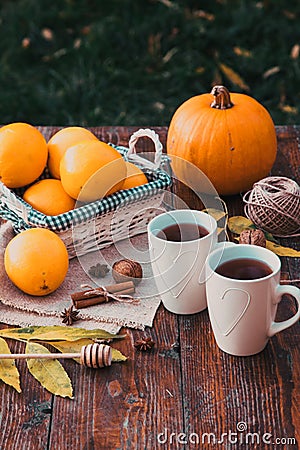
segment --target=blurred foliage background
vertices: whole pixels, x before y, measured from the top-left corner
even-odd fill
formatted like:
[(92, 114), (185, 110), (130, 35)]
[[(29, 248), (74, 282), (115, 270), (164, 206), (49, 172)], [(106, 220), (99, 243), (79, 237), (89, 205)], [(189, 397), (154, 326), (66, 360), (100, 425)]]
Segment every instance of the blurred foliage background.
[(210, 91), (214, 84), (224, 84), (232, 91), (245, 93), (254, 97), (268, 109), (276, 124), (300, 124), (300, 0), (266, 0), (262, 1), (238, 0), (183, 1), (177, 0), (2, 0), (0, 6), (0, 124), (22, 120), (37, 125), (80, 125), (85, 126), (108, 125), (168, 125), (177, 107), (189, 97)]

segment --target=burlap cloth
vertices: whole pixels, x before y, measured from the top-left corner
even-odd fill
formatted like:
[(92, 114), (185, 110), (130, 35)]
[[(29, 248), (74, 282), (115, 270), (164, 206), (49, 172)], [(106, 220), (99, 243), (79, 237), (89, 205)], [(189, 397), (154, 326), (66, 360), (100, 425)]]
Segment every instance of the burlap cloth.
[(113, 246), (71, 260), (68, 273), (62, 285), (53, 293), (44, 297), (37, 297), (28, 295), (22, 292), (10, 281), (5, 272), (3, 258), (5, 248), (14, 235), (12, 227), (8, 221), (0, 226), (0, 322), (12, 325), (27, 326), (62, 325), (61, 315), (64, 310), (72, 305), (70, 294), (74, 292), (83, 290), (81, 284), (87, 284), (91, 286), (115, 284), (110, 271), (104, 278), (96, 279), (88, 275), (88, 269), (97, 263), (104, 263), (111, 267), (114, 261), (124, 258), (131, 258), (141, 262), (144, 274), (142, 282), (137, 286), (134, 296), (142, 299), (138, 305), (126, 304), (115, 301), (85, 308), (80, 310), (80, 319), (72, 325), (89, 329), (100, 328), (113, 333), (118, 332), (122, 326), (134, 328), (143, 330), (147, 326), (152, 326), (155, 314), (160, 303), (160, 297), (157, 295), (149, 261), (147, 238), (146, 234), (137, 236), (127, 241), (122, 241)]

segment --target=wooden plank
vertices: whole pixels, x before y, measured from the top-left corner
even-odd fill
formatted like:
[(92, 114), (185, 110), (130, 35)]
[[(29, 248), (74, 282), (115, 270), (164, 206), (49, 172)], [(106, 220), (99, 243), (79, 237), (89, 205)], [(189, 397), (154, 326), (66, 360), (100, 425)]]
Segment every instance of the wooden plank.
[[(213, 444), (221, 446), (222, 435), (224, 448), (234, 443), (235, 435), (230, 438), (230, 433), (237, 433), (239, 438), (246, 440), (246, 432), (258, 434), (260, 440), (265, 433), (270, 433), (277, 437), (295, 436), (295, 430), (290, 420), (291, 396), (292, 386), (287, 379), (287, 372), (281, 359), (282, 353), (278, 353), (278, 345), (274, 348), (274, 340), (261, 354), (246, 358), (239, 358), (228, 355), (219, 350), (213, 338), (209, 323), (206, 310), (198, 316), (180, 319), (182, 363), (184, 378), (185, 432), (189, 441), (195, 432), (201, 448), (211, 449)], [(261, 440), (258, 445), (251, 448), (263, 448), (263, 443)], [(245, 433), (238, 432), (241, 426), (245, 428)], [(278, 373), (280, 365), (283, 374)], [(283, 392), (287, 397), (283, 401)], [(238, 448), (250, 448), (245, 445)]]
[[(145, 448), (156, 448), (157, 436), (166, 429), (176, 432), (177, 427), (182, 428), (180, 359), (174, 345), (178, 340), (177, 317), (169, 314), (161, 308), (160, 312), (157, 316), (154, 327), (146, 332), (134, 331), (127, 331), (128, 336), (124, 341), (117, 344), (118, 348), (130, 358), (126, 363), (113, 364), (111, 368), (97, 371), (81, 368), (72, 370), (70, 376), (73, 381), (75, 389), (75, 397), (73, 401), (55, 398), (54, 403), (50, 448), (64, 448), (64, 442), (68, 442), (70, 448), (122, 449)], [(133, 346), (135, 340), (144, 335), (151, 336), (155, 343), (155, 347), (149, 352), (139, 352)], [(68, 418), (62, 422), (61, 417)]]
[[(11, 387), (6, 385), (0, 380), (0, 425), (1, 429), (0, 438), (0, 449), (10, 450), (14, 450), (18, 449), (22, 450), (29, 449), (42, 450), (48, 447), (48, 437), (51, 423), (52, 403), (52, 395), (40, 386), (38, 382), (31, 376), (27, 368), (25, 361), (18, 361), (17, 364), (20, 374), (22, 392), (19, 394)], [(24, 344), (9, 340), (8, 345), (13, 352), (20, 353), (24, 352)], [(6, 328), (6, 326), (1, 325), (1, 328)]]
[[(299, 385), (300, 375), (299, 352), (300, 323), (281, 333), (276, 337), (279, 348), (280, 356), (278, 363), (278, 373), (281, 384), (286, 384), (286, 389), (282, 389), (282, 402), (285, 413), (283, 418), (286, 418), (287, 434), (296, 438), (298, 443), (300, 443), (300, 412), (299, 408), (300, 400), (300, 392)], [(293, 179), (300, 184), (300, 127), (279, 127), (277, 131), (279, 150), (279, 156), (276, 161), (273, 171), (274, 174), (280, 173), (282, 175)], [(300, 278), (300, 264), (298, 258), (282, 258), (283, 266), (292, 281)], [(285, 296), (282, 301), (279, 308), (279, 318), (285, 319), (291, 316), (295, 311), (295, 305), (289, 297)], [(300, 250), (300, 242), (299, 238), (287, 238), (280, 241), (285, 245)], [(300, 288), (300, 283), (293, 283)], [(278, 355), (278, 349), (274, 349), (276, 350)]]
[[(251, 448), (266, 448), (262, 441), (264, 433), (271, 433), (273, 438), (299, 438), (300, 421), (299, 414), (299, 351), (300, 323), (272, 338), (265, 351), (252, 357), (246, 358), (233, 357), (222, 352), (215, 343), (210, 326), (207, 311), (194, 316), (180, 318), (180, 338), (184, 389), (185, 431), (187, 439), (199, 439), (200, 448), (211, 448), (215, 438), (215, 445), (221, 445), (222, 433), (228, 433), (222, 437), (224, 448), (233, 444), (236, 435), (240, 440), (239, 448), (249, 448), (245, 442), (247, 432), (253, 433), (254, 444)], [(279, 149), (273, 174), (295, 178), (299, 183), (299, 129), (280, 127), (278, 143)], [(283, 258), (283, 269), (291, 279), (299, 275), (299, 260)], [(242, 214), (242, 203), (238, 196), (223, 199), (228, 202), (229, 216)], [(284, 298), (278, 312), (277, 320), (282, 320), (295, 313), (292, 302)], [(285, 240), (285, 244), (289, 243), (295, 248), (299, 248), (299, 239)], [(246, 427), (245, 433), (238, 433), (238, 427)], [(233, 441), (228, 440), (230, 432), (239, 434), (232, 436)]]

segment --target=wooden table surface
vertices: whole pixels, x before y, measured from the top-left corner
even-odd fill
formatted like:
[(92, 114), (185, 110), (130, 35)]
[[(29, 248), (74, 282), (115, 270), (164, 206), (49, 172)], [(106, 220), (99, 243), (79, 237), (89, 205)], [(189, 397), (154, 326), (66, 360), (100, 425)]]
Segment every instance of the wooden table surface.
[[(264, 352), (252, 357), (233, 357), (219, 350), (214, 340), (207, 311), (192, 316), (178, 316), (168, 313), (161, 305), (154, 320), (154, 326), (144, 332), (126, 329), (127, 338), (115, 345), (129, 357), (128, 361), (102, 370), (85, 369), (68, 360), (62, 362), (72, 381), (74, 389), (74, 399), (64, 399), (50, 394), (29, 374), (24, 361), (18, 361), (23, 392), (19, 394), (12, 388), (0, 382), (0, 449), (5, 450), (126, 449), (181, 449), (186, 448), (245, 449), (256, 448), (297, 449), (300, 442), (300, 391), (299, 387), (300, 373), (299, 345), (300, 323), (271, 338)], [(290, 177), (300, 184), (300, 126), (278, 126), (277, 130), (278, 138), (278, 156), (271, 174)], [(136, 127), (101, 127), (92, 129), (100, 139), (125, 146)], [(283, 273), (291, 279), (299, 278), (299, 258), (282, 258)], [(133, 343), (145, 334), (155, 340), (155, 347), (148, 353), (135, 351)], [(225, 198), (230, 216), (243, 213), (241, 196)], [(278, 316), (279, 321), (295, 312), (293, 301), (285, 296), (279, 307)], [(188, 202), (192, 201), (189, 194), (175, 182), (174, 191)], [(283, 244), (300, 250), (300, 239), (281, 239)], [(39, 127), (47, 139), (59, 128)], [(163, 127), (154, 127), (165, 145), (167, 129)], [(24, 348), (23, 344), (11, 342), (10, 346), (13, 352), (21, 352)], [(146, 139), (138, 142), (142, 149), (151, 149), (151, 143)]]

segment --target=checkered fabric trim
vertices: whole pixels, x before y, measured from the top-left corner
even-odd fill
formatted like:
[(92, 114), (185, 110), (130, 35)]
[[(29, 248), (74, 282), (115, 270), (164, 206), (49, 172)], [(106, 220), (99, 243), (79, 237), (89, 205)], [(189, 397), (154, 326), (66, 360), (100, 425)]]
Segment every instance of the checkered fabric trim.
[[(71, 227), (91, 219), (105, 213), (115, 210), (117, 207), (125, 205), (156, 194), (161, 190), (165, 189), (171, 185), (171, 177), (163, 170), (150, 171), (148, 169), (143, 171), (149, 181), (147, 184), (133, 188), (119, 191), (100, 200), (86, 204), (69, 212), (54, 216), (48, 216), (41, 213), (33, 208), (25, 202), (22, 198), (18, 196), (18, 200), (22, 202), (26, 207), (27, 213), (27, 222), (20, 218), (17, 213), (9, 208), (2, 202), (0, 209), (0, 215), (5, 218), (12, 221), (16, 232), (26, 228), (35, 227), (44, 227), (56, 232), (60, 232), (65, 231)], [(128, 150), (123, 147), (114, 147), (124, 156)]]

